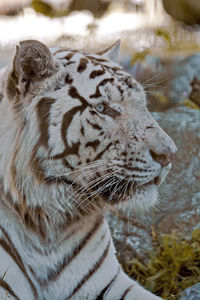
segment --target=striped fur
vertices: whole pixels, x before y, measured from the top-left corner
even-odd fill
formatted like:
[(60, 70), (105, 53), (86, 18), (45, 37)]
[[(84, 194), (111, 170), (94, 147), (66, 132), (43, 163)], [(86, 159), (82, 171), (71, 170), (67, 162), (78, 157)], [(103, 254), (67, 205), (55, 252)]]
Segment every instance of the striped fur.
[(91, 300), (98, 299), (116, 300), (121, 299), (150, 300), (159, 299), (128, 278), (122, 270), (117, 261), (113, 244), (104, 215), (105, 210), (113, 206), (131, 205), (133, 209), (147, 210), (157, 202), (157, 186), (167, 174), (171, 165), (171, 154), (177, 151), (174, 143), (162, 130), (146, 109), (145, 95), (141, 86), (115, 62), (109, 59), (116, 59), (119, 48), (119, 42), (99, 54), (91, 54), (68, 49), (55, 48), (50, 51), (46, 46), (37, 41), (23, 41), (17, 47), (16, 54), (11, 66), (0, 72), (0, 118), (1, 122), (0, 133), (0, 265), (0, 298), (4, 299), (8, 294), (13, 299), (27, 300), (36, 299), (86, 299)]

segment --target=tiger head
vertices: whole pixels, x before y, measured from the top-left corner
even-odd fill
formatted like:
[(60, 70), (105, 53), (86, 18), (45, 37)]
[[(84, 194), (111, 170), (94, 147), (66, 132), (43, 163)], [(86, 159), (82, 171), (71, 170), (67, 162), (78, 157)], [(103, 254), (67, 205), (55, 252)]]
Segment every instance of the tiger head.
[[(5, 76), (4, 88), (6, 96), (1, 100), (5, 107), (4, 114), (8, 126), (7, 133), (13, 135), (8, 139), (13, 146), (7, 145), (4, 168), (4, 188), (10, 192), (14, 202), (39, 209), (45, 207), (49, 211), (54, 210), (65, 212), (73, 216), (77, 211), (84, 211), (90, 207), (110, 205), (120, 205), (128, 201), (135, 208), (148, 209), (157, 203), (158, 188), (171, 168), (172, 155), (176, 152), (176, 146), (169, 136), (162, 130), (147, 110), (145, 93), (141, 85), (116, 63), (119, 47), (119, 41), (102, 52), (95, 54), (62, 48), (49, 49), (42, 43), (32, 40), (21, 42), (17, 48), (12, 65)], [(9, 119), (6, 111), (10, 113)]]

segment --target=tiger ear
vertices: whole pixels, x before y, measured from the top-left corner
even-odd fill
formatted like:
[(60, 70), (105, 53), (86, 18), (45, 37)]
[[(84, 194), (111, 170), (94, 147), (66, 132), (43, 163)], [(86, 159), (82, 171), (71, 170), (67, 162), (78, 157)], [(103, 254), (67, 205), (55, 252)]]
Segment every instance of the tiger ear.
[[(54, 74), (59, 69), (59, 64), (55, 62), (54, 58), (51, 52), (47, 46), (40, 42), (35, 40), (26, 40), (19, 43), (19, 46), (16, 47), (16, 53), (13, 62), (13, 66), (10, 74), (9, 83), (11, 90), (12, 97), (15, 90), (20, 91), (20, 84), (24, 82), (29, 82), (40, 81)], [(9, 90), (9, 85), (8, 88)]]
[(98, 54), (102, 56), (107, 59), (109, 59), (115, 62), (118, 62), (118, 58), (120, 49), (121, 40), (120, 39), (118, 40), (113, 44), (107, 48), (97, 53)]
[(50, 76), (54, 73), (55, 69), (55, 64), (53, 56), (51, 52), (47, 46), (40, 42), (35, 40), (26, 40), (19, 43), (19, 46), (17, 46), (15, 57), (13, 63), (13, 69), (17, 76), (21, 75), (24, 79), (33, 80), (40, 80)]

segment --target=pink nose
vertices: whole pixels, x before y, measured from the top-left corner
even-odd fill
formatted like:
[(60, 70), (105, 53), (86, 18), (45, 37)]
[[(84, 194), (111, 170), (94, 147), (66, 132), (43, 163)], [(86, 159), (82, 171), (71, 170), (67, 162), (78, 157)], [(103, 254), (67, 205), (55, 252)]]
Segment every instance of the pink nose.
[(154, 161), (155, 161), (161, 165), (163, 167), (167, 166), (168, 164), (172, 162), (173, 156), (174, 155), (170, 152), (159, 154), (156, 153), (152, 150), (150, 150), (150, 153)]

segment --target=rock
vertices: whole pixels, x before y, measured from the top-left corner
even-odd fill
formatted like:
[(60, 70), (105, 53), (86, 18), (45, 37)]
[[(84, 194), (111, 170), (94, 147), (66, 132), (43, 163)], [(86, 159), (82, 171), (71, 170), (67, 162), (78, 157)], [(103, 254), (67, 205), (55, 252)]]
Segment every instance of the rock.
[(170, 98), (173, 103), (178, 103), (182, 102), (185, 98), (187, 98), (190, 93), (192, 89), (190, 84), (193, 79), (195, 76), (200, 77), (200, 53), (196, 53), (196, 54), (186, 57), (188, 58), (180, 59), (179, 59), (178, 63), (175, 59), (172, 69), (171, 67), (172, 76), (172, 79), (170, 83), (169, 90), (170, 90), (169, 95)]
[(174, 1), (168, 0), (162, 0), (163, 4), (164, 7), (167, 13), (174, 18), (179, 21), (181, 21), (187, 24), (192, 25), (196, 24), (200, 24), (200, 4), (199, 0), (178, 0)]
[(188, 288), (180, 294), (179, 300), (200, 300), (200, 283), (198, 283)]
[(199, 106), (200, 106), (200, 80), (197, 80), (199, 79), (195, 76), (190, 84), (192, 88), (192, 89), (189, 95), (189, 99)]
[(200, 227), (200, 187), (199, 183), (200, 179), (200, 110), (190, 109), (186, 107), (177, 107), (161, 113), (152, 113), (158, 122), (174, 140), (177, 146), (178, 150), (175, 156), (173, 167), (165, 183), (161, 188), (161, 199), (159, 208), (147, 215), (137, 216), (129, 210), (126, 212), (119, 212), (117, 218), (116, 214), (111, 213), (108, 218), (113, 235), (120, 258), (125, 262), (132, 259), (136, 255), (145, 260), (147, 254), (152, 247), (152, 234), (154, 229), (158, 233), (171, 233), (173, 229), (181, 233), (190, 234), (193, 229)]
[(194, 53), (196, 54), (187, 57), (179, 56), (171, 58), (160, 58), (150, 54), (147, 54), (143, 60), (136, 63), (131, 67), (130, 60), (128, 64), (127, 58), (124, 62), (124, 68), (134, 76), (137, 80), (143, 84), (147, 93), (148, 100), (149, 104), (148, 107), (150, 111), (163, 111), (175, 106), (188, 98), (192, 90), (191, 82), (195, 76), (200, 79), (200, 53)]

